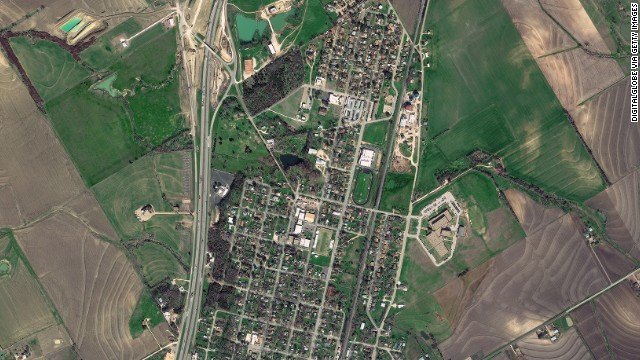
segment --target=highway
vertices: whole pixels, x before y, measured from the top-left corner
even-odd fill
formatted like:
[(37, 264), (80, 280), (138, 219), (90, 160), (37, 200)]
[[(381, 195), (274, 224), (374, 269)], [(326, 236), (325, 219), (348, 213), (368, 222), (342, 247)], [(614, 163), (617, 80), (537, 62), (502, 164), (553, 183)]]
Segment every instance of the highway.
[[(210, 87), (214, 59), (209, 51), (205, 51), (201, 84), (202, 96), (200, 108), (200, 119), (197, 119), (198, 113), (196, 97), (197, 89), (193, 88), (192, 84), (188, 84), (191, 100), (191, 118), (195, 121), (199, 121), (194, 141), (194, 157), (195, 161), (194, 176), (194, 201), (195, 205), (192, 244), (192, 260), (189, 279), (190, 283), (181, 323), (176, 360), (192, 359), (191, 349), (197, 332), (202, 300), (203, 283), (205, 279), (205, 269), (209, 220), (211, 161), (211, 129), (209, 121), (211, 116), (209, 103), (212, 95), (216, 96)], [(216, 1), (210, 13), (206, 36), (206, 43), (213, 43), (219, 17), (224, 1)], [(181, 33), (182, 36), (192, 36), (189, 24), (186, 33)], [(192, 74), (187, 74), (188, 79)]]

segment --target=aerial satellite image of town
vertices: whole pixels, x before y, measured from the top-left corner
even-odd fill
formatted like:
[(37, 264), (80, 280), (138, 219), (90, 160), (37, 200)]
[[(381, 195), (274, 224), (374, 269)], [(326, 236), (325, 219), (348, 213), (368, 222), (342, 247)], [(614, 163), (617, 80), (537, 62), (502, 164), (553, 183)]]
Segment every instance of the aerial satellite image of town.
[(601, 360), (640, 360), (640, 204), (639, 3), (626, 0), (0, 0), (0, 360)]

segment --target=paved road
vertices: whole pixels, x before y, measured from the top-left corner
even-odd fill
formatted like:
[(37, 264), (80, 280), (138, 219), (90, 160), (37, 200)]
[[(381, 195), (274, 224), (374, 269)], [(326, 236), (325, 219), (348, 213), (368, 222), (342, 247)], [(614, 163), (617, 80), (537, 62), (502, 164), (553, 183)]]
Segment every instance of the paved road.
[[(210, 112), (210, 99), (212, 95), (209, 85), (211, 79), (212, 57), (210, 52), (206, 51), (203, 65), (202, 80), (202, 98), (198, 130), (196, 133), (199, 140), (195, 142), (194, 151), (194, 156), (197, 161), (194, 174), (195, 182), (194, 192), (195, 206), (195, 215), (193, 228), (192, 263), (190, 274), (190, 284), (183, 314), (176, 360), (191, 359), (191, 350), (198, 328), (198, 323), (202, 297), (203, 284), (205, 277), (206, 254), (207, 248), (207, 237), (209, 221), (210, 179), (211, 173), (211, 137), (209, 124)], [(220, 11), (223, 1), (217, 1), (214, 5), (210, 14), (206, 37), (207, 43), (212, 43), (214, 38)], [(198, 112), (194, 101), (192, 101), (191, 110), (193, 120), (197, 117)], [(190, 88), (190, 92), (196, 90)]]

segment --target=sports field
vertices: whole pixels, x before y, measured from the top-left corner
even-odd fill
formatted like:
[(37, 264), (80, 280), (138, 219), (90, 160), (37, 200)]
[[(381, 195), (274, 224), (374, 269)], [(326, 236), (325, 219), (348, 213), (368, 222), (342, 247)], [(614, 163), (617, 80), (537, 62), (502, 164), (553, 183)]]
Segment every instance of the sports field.
[(428, 145), (423, 147), (417, 190), (417, 194), (424, 194), (436, 187), (435, 172), (477, 148), (499, 155), (503, 160), (509, 173), (535, 184), (548, 191), (577, 200), (586, 200), (604, 188), (604, 184), (593, 161), (570, 124), (553, 92), (523, 42), (499, 0), (467, 0), (453, 6), (447, 1), (434, 2), (429, 9), (428, 27), (433, 29), (433, 63), (427, 78), (425, 99), (428, 103), (429, 114)]
[(370, 171), (365, 171), (361, 170), (357, 172), (355, 182), (353, 193), (353, 201), (358, 205), (363, 205), (367, 203), (369, 199), (371, 191), (371, 187), (373, 180), (373, 173)]
[(75, 62), (72, 55), (54, 43), (46, 40), (34, 40), (24, 37), (15, 37), (10, 40), (11, 46), (38, 92), (46, 102), (65, 92), (76, 85), (89, 76), (90, 72), (81, 65)]

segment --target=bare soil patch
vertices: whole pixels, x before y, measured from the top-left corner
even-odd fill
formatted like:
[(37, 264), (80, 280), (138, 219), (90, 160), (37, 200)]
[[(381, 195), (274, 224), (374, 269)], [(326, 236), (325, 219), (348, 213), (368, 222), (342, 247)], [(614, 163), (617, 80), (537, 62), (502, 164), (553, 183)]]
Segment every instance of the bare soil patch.
[(630, 283), (625, 281), (612, 289), (596, 300), (596, 307), (601, 324), (612, 351), (618, 359), (635, 359), (640, 353), (640, 344), (637, 339), (640, 338), (640, 298), (632, 288)]
[(640, 127), (630, 122), (630, 78), (627, 78), (571, 112), (577, 128), (610, 181), (614, 183), (640, 165)]
[[(57, 213), (29, 228), (19, 231), (16, 235), (37, 275), (52, 299), (69, 330), (78, 350), (79, 357), (95, 359), (138, 359), (158, 348), (150, 332), (144, 332), (140, 337), (133, 339), (129, 331), (128, 322), (143, 290), (143, 285), (123, 252), (108, 243), (98, 240), (79, 220), (65, 213)], [(156, 336), (161, 345), (168, 343), (167, 331), (157, 331)], [(167, 324), (159, 325), (167, 329)]]
[(636, 170), (623, 178), (604, 191), (593, 198), (587, 201), (587, 205), (593, 208), (603, 212), (607, 219), (606, 229), (609, 237), (621, 247), (625, 251), (636, 258), (640, 258), (640, 216), (640, 201), (640, 170)]
[[(10, 185), (2, 186), (0, 183), (0, 227), (11, 227), (16, 226), (20, 224), (20, 217), (19, 212), (13, 191)], [(0, 179), (2, 179), (2, 175), (0, 175)]]
[(578, 331), (583, 338), (586, 344), (596, 359), (611, 359), (606, 348), (605, 340), (601, 331), (599, 322), (593, 310), (593, 303), (587, 303), (571, 313), (571, 316)]
[(3, 135), (3, 139), (0, 143), (0, 173), (5, 175), (3, 182), (10, 185), (15, 197), (23, 221), (30, 219), (78, 195), (84, 186), (74, 166), (69, 160), (65, 151), (46, 121), (38, 111), (25, 87), (4, 57), (0, 54), (0, 131)]
[(526, 45), (531, 53), (535, 58), (562, 50), (568, 49), (577, 45), (566, 32), (553, 21), (541, 8), (537, 0), (503, 0), (502, 2), (505, 8), (511, 17), (514, 24), (520, 33)]
[(425, 2), (424, 0), (391, 0), (392, 5), (406, 29), (409, 34), (411, 35), (415, 34), (416, 28), (420, 20), (423, 15), (423, 11)]
[(603, 242), (594, 247), (594, 250), (598, 258), (602, 264), (609, 277), (613, 280), (626, 275), (633, 270), (635, 266), (630, 259), (629, 259), (617, 250), (610, 244)]
[(556, 342), (552, 342), (547, 339), (538, 339), (537, 335), (531, 334), (517, 343), (522, 352), (528, 360), (534, 360), (538, 359), (543, 360), (549, 359), (562, 360), (586, 360), (593, 359), (588, 349), (575, 329), (571, 329), (563, 332)]
[(114, 240), (118, 239), (118, 236), (93, 194), (89, 191), (85, 191), (65, 205), (65, 207), (79, 218), (80, 218), (85, 225), (91, 228), (92, 231), (100, 233)]
[(531, 235), (564, 215), (564, 213), (559, 208), (546, 208), (536, 202), (527, 195), (514, 189), (510, 189), (504, 192), (506, 198), (514, 212), (523, 229), (527, 235)]
[[(586, 48), (600, 53), (607, 54), (612, 53), (595, 26), (579, 0), (541, 0), (542, 4), (549, 14), (555, 18), (564, 28)], [(613, 40), (609, 37), (609, 43), (613, 44)]]
[(462, 359), (479, 351), (487, 354), (521, 334), (533, 329), (570, 305), (603, 288), (607, 283), (593, 256), (571, 216), (566, 215), (505, 250), (494, 258), (494, 263), (488, 271), (460, 318), (459, 323), (451, 337), (442, 342), (440, 348), (446, 358)]

